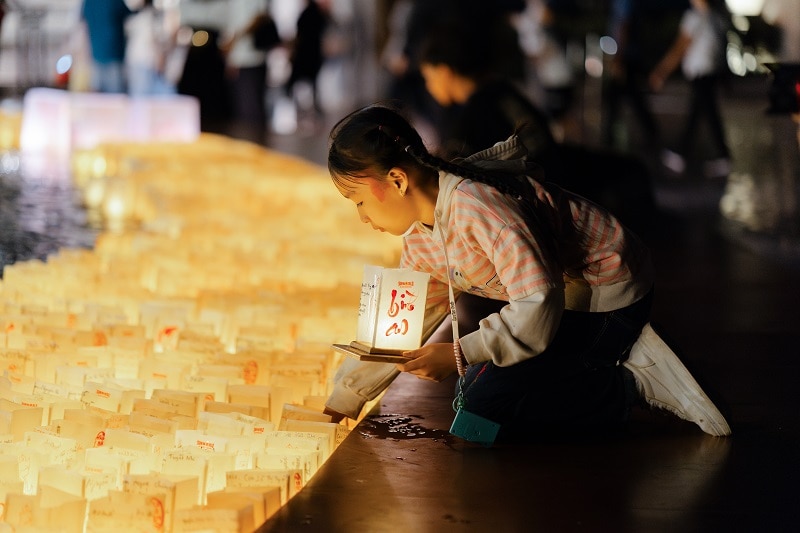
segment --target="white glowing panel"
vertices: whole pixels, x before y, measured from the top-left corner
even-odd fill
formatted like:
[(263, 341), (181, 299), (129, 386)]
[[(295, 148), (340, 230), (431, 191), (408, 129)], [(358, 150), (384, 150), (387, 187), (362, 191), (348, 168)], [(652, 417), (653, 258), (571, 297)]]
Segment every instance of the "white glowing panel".
[(199, 103), (195, 97), (183, 95), (158, 96), (133, 98), (120, 94), (79, 93), (46, 88), (32, 88), (26, 94), (23, 101), (23, 114), (20, 138), (20, 146), (23, 153), (67, 160), (74, 149), (89, 149), (103, 143), (132, 141), (151, 142), (192, 142), (200, 136), (200, 116)]
[(23, 101), (23, 115), (20, 133), (20, 149), (24, 153), (47, 154), (58, 157), (69, 157), (71, 146), (71, 99), (68, 92), (53, 89), (41, 88), (36, 88), (28, 91), (25, 95)]
[(73, 149), (90, 149), (102, 143), (109, 142), (122, 142), (131, 138), (131, 132), (130, 123), (133, 117), (131, 117), (129, 99), (125, 94), (73, 93), (70, 98), (71, 145)]
[(366, 351), (393, 353), (419, 348), (421, 341), (429, 275), (408, 269), (392, 269), (365, 265), (360, 302), (356, 343)]
[(133, 98), (130, 102), (129, 114), (130, 134), (132, 138), (144, 141), (182, 142), (191, 142), (196, 140), (200, 132), (200, 113), (199, 102), (196, 98), (183, 95), (169, 95), (143, 98)]

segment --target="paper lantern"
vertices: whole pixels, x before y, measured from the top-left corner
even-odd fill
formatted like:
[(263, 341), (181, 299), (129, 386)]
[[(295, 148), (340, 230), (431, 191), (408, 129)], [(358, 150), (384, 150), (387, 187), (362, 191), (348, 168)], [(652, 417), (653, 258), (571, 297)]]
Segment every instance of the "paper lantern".
[(429, 275), (409, 269), (394, 269), (368, 265), (365, 266), (360, 299), (356, 340), (347, 347), (353, 350), (342, 349), (342, 345), (334, 345), (334, 347), (365, 360), (380, 360), (393, 361), (405, 351), (420, 348)]

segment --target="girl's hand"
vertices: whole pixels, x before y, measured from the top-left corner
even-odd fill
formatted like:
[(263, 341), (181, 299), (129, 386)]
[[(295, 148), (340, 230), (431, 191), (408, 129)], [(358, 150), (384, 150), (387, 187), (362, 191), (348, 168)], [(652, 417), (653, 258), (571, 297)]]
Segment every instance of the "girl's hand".
[(438, 382), (442, 381), (458, 370), (457, 367), (452, 343), (434, 343), (422, 347), (416, 350), (407, 351), (403, 353), (404, 356), (411, 357), (411, 361), (401, 364), (396, 365), (399, 371), (411, 373), (419, 378)]

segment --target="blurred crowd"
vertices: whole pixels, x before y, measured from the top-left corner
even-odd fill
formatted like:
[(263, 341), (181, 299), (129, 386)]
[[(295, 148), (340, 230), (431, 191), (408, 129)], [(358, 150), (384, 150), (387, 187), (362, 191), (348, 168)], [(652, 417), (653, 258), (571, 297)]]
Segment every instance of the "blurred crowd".
[[(323, 39), (330, 18), (327, 4), (317, 0), (300, 0), (292, 30), (280, 32), (268, 0), (210, 0), (202, 2), (159, 0), (82, 0), (79, 29), (75, 39), (83, 39), (81, 47), (88, 66), (88, 89), (97, 92), (127, 93), (133, 96), (181, 93), (196, 96), (200, 101), (204, 125), (211, 129), (225, 128), (228, 132), (261, 143), (268, 128), (267, 90), (271, 82), (269, 53), (281, 48), (288, 63), (288, 72), (281, 82), (283, 90), (296, 112), (309, 115), (312, 122), (322, 114), (316, 82), (324, 60)], [(297, 98), (299, 85), (307, 86), (310, 96), (308, 106)]]
[[(52, 80), (63, 88), (141, 95), (188, 94), (200, 99), (203, 128), (267, 144), (271, 133), (320, 132), (330, 125), (331, 101), (341, 103), (335, 114), (372, 101), (390, 99), (403, 104), (446, 157), (464, 156), (488, 142), (467, 137), (481, 132), (488, 140), (522, 130), (533, 153), (549, 166), (586, 140), (582, 87), (589, 76), (602, 85), (596, 145), (606, 154), (633, 151), (662, 164), (660, 168), (678, 176), (695, 160), (709, 177), (724, 176), (731, 168), (732, 155), (717, 99), (734, 75), (758, 71), (766, 61), (799, 61), (800, 3), (795, 0), (761, 0), (762, 15), (743, 17), (729, 11), (730, 0), (368, 0), (74, 0), (80, 6), (79, 23), (65, 47), (73, 61)], [(668, 85), (685, 84), (685, 100), (679, 104), (687, 121), (679, 138), (668, 138), (651, 107), (653, 98)], [(706, 151), (696, 149), (698, 129), (706, 127), (712, 141)], [(24, 1), (2, 0), (0, 11), (25, 9)], [(319, 84), (327, 69), (339, 88)], [(738, 46), (738, 56), (731, 55), (732, 46)], [(346, 95), (336, 100), (334, 91)]]

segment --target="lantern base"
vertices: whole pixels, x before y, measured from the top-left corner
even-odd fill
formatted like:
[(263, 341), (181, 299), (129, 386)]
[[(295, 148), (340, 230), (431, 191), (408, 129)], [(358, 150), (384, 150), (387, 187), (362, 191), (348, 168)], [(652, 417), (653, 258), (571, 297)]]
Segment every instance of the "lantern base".
[[(410, 358), (403, 356), (398, 353), (390, 353), (365, 350), (359, 347), (361, 345), (353, 341), (350, 345), (336, 344), (331, 345), (333, 349), (343, 353), (348, 356), (353, 357), (361, 361), (398, 363), (402, 364), (410, 360)], [(375, 350), (373, 347), (371, 350)]]

